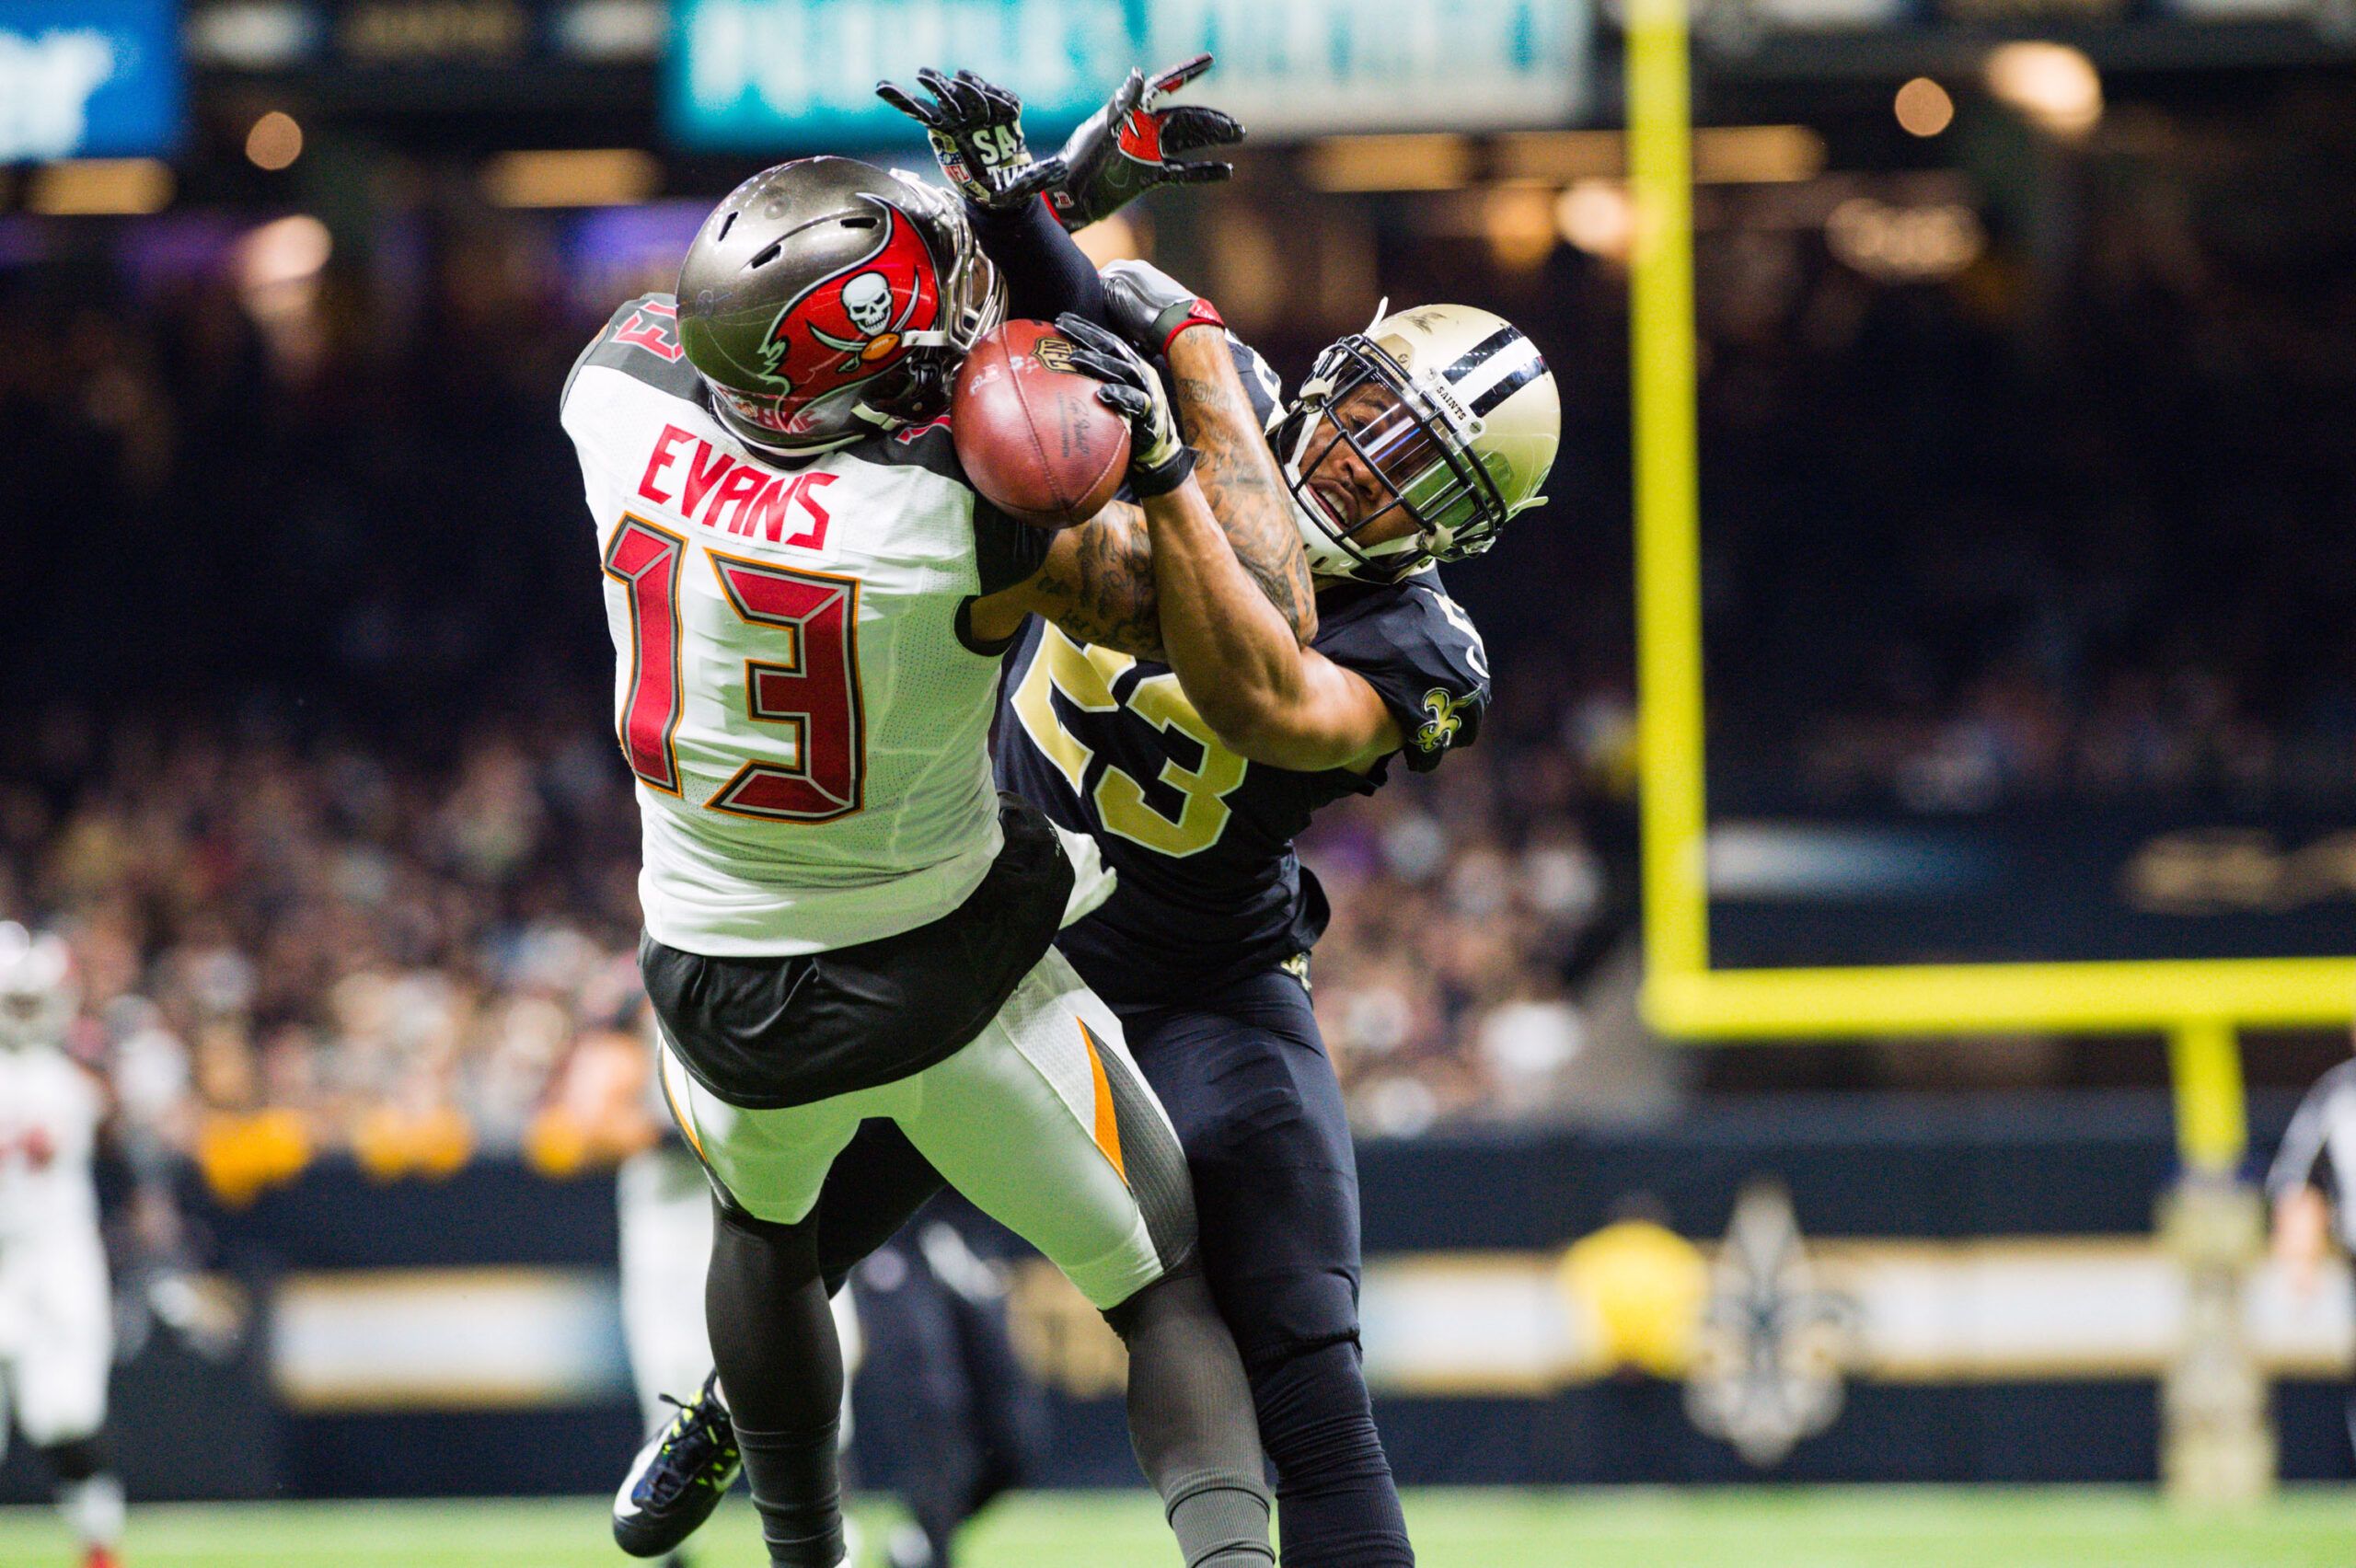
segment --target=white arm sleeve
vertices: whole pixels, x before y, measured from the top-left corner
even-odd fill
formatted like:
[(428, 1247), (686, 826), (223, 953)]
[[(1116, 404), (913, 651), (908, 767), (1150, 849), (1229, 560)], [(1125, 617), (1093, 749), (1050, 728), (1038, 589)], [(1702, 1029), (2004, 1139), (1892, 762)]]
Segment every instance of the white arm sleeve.
[(2356, 1088), (2356, 1061), (2337, 1066), (2317, 1081), (2302, 1101), (2289, 1125), (2268, 1174), (2266, 1188), (2270, 1198), (2279, 1199), (2296, 1187), (2309, 1184), (2337, 1196), (2336, 1173), (2329, 1169), (2329, 1135), (2334, 1117), (2353, 1109), (2343, 1102)]

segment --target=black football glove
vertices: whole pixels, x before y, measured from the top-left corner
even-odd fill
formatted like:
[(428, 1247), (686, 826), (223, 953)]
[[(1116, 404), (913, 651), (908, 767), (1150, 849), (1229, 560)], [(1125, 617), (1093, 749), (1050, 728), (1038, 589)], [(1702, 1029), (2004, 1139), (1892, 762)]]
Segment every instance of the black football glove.
[(1141, 260), (1119, 260), (1109, 264), (1100, 272), (1108, 317), (1113, 327), (1134, 346), (1148, 354), (1166, 354), (1172, 340), (1186, 327), (1199, 325), (1225, 326), (1215, 306), (1157, 268)]
[(1131, 431), (1128, 480), (1132, 491), (1141, 499), (1162, 495), (1179, 487), (1193, 470), (1195, 454), (1184, 442), (1168, 395), (1160, 378), (1134, 349), (1111, 331), (1078, 314), (1067, 313), (1057, 318), (1056, 327), (1077, 345), (1069, 356), (1072, 369), (1105, 383), (1098, 391), (1099, 399), (1124, 418)]
[(929, 105), (891, 81), (878, 82), (876, 95), (924, 127), (944, 176), (970, 201), (987, 209), (1012, 208), (1045, 189), (1045, 179), (1024, 179), (1017, 190), (1016, 179), (1035, 170), (1021, 124), (1022, 102), (1016, 95), (964, 70), (952, 77), (926, 67), (918, 72), (918, 84), (936, 100)]
[(1195, 104), (1157, 109), (1158, 99), (1194, 80), (1210, 67), (1213, 56), (1204, 52), (1149, 77), (1135, 69), (1107, 102), (1072, 133), (1057, 154), (1033, 166), (1022, 181), (1026, 191), (1044, 190), (1065, 229), (1077, 230), (1111, 214), (1150, 189), (1166, 184), (1195, 184), (1227, 179), (1233, 168), (1225, 161), (1185, 161), (1175, 156), (1226, 147), (1242, 141), (1246, 133), (1242, 124), (1222, 111)]

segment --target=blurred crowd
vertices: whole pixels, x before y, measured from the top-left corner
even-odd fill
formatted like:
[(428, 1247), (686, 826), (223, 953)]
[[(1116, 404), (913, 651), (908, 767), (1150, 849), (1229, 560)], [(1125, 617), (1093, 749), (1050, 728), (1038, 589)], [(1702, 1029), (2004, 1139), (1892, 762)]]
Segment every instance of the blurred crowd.
[(2346, 97), (2283, 92), (2257, 114), (2119, 109), (2087, 144), (2066, 157), (2012, 145), (2000, 127), (1963, 127), (1965, 159), (1985, 172), (1978, 184), (1943, 177), (1944, 199), (1973, 202), (1989, 243), (1949, 277), (1892, 283), (1844, 264), (1816, 237), (1765, 222), (1703, 240), (1699, 293), (1707, 349), (1703, 438), (1715, 757), (1731, 790), (1785, 804), (1965, 813), (2061, 798), (2344, 807), (2356, 798), (2356, 123)]
[[(138, 1123), (196, 1158), (218, 1191), (255, 1193), (325, 1149), (346, 1150), (384, 1176), (445, 1170), (480, 1151), (521, 1152), (560, 1166), (567, 1151), (544, 1124), (566, 1059), (585, 1031), (639, 1028), (636, 807), (608, 731), (584, 715), (483, 718), (436, 765), (348, 739), (292, 736), (276, 724), (98, 723), (85, 709), (58, 707), (28, 729), (26, 767), (0, 789), (0, 908), (57, 928), (75, 951), (85, 1001), (75, 1045), (110, 1068)], [(1327, 877), (1339, 914), (1319, 960), (1318, 987), (1354, 1099), (1369, 1128), (1412, 1134), (1442, 1117), (1542, 1109), (1544, 1085), (1578, 1050), (1579, 1024), (1563, 986), (1574, 943), (1600, 918), (1603, 873), (1568, 816), (1584, 783), (1549, 747), (1520, 767), (1503, 742), (1451, 760), (1440, 798), (1418, 779), (1322, 826), (1310, 857)]]
[(1382, 791), (1329, 806), (1301, 842), (1301, 858), (1322, 882), (1334, 913), (1311, 966), (1319, 1019), (1360, 1128), (1402, 1136), (1466, 1114), (1558, 1118), (1594, 1110), (1573, 1102), (1591, 1040), (1579, 985), (1627, 930), (1626, 867), (1610, 864), (1600, 847), (1625, 840), (1624, 813), (1634, 779), (1634, 717), (1622, 693), (1597, 691), (1559, 706), (1543, 699), (1548, 682), (1534, 669), (1526, 686), (1508, 665), (1499, 680), (1516, 697), (1499, 703), (1476, 746), (1452, 754), (1439, 770), (1419, 776), (1395, 766)]
[(230, 732), (92, 723), (82, 711), (61, 709), (37, 728), (35, 771), (0, 796), (0, 905), (49, 921), (68, 937), (78, 962), (86, 1014), (81, 1045), (126, 1084), (125, 1107), (198, 1159), (219, 1189), (236, 1194), (292, 1171), (318, 1148), (347, 1148), (384, 1174), (447, 1168), (481, 1148), (522, 1148), (549, 1098), (552, 1076), (584, 1028), (626, 1025), (635, 1014), (635, 811), (600, 726), (516, 722), (487, 728), (442, 769), (335, 741), (294, 744), (259, 724)]
[[(571, 1042), (629, 1009), (635, 820), (603, 713), (610, 665), (576, 472), (552, 409), (569, 360), (614, 300), (661, 282), (680, 213), (498, 214), (422, 174), (296, 217), (183, 213), (125, 225), (0, 218), (0, 449), (10, 568), (0, 575), (0, 911), (60, 925), (82, 959), (91, 1049), (111, 1051), (155, 1120), (235, 1186), (329, 1147), (396, 1171), (530, 1143)], [(2205, 116), (2122, 106), (2074, 150), (2005, 145), (2001, 128), (1960, 126), (1943, 199), (1966, 202), (1987, 243), (1937, 276), (1874, 276), (1836, 251), (1812, 190), (1715, 189), (1698, 241), (1713, 804), (1725, 811), (1976, 812), (2061, 797), (2356, 802), (2356, 120), (2343, 97)], [(1566, 434), (1549, 507), (1449, 582), (1488, 635), (1501, 700), (1482, 744), (1438, 773), (1332, 809), (1304, 847), (1336, 910), (1315, 966), (1316, 997), (1362, 1124), (1400, 1134), (1461, 1116), (1552, 1114), (1594, 1029), (1582, 987), (1625, 930), (1632, 755), (1623, 271), (1613, 259), (1559, 246), (1507, 260), (1479, 236), (1404, 223), (1401, 204), (1365, 223), (1375, 274), (1399, 300), (1457, 294), (1512, 314), (1545, 349), (1564, 387)], [(1276, 316), (1253, 329), (1288, 378), (1301, 374), (1322, 334)]]

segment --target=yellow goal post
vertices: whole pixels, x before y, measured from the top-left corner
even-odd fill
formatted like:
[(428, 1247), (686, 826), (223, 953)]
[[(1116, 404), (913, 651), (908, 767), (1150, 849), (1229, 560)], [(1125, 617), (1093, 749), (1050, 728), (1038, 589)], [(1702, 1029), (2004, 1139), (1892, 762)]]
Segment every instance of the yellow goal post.
[(2181, 1152), (2193, 1170), (2231, 1172), (2245, 1154), (2246, 1128), (2237, 1032), (2244, 1027), (2345, 1025), (2356, 1010), (2356, 958), (2235, 959), (1724, 970), (1710, 967), (1692, 258), (1690, 75), (1687, 0), (1628, 0), (1625, 21), (1628, 164), (1635, 224), (1630, 285), (1645, 1017), (1664, 1037), (1695, 1041), (1964, 1034), (2037, 1030), (2074, 1033), (2156, 1032), (2168, 1039)]

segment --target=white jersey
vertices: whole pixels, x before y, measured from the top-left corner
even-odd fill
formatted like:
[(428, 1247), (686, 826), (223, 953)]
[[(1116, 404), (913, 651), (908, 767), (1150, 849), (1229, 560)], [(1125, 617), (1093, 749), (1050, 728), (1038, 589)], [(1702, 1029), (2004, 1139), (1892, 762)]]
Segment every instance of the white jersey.
[(38, 1245), (54, 1237), (96, 1231), (98, 1206), (91, 1171), (97, 1132), (105, 1112), (103, 1094), (88, 1075), (54, 1044), (0, 1048), (0, 1267), (12, 1248)]
[(578, 363), (563, 394), (562, 421), (579, 454), (601, 557), (613, 645), (618, 736), (636, 779), (642, 821), (641, 904), (649, 933), (672, 948), (710, 956), (806, 953), (892, 936), (949, 914), (973, 892), (1001, 847), (987, 749), (999, 651), (971, 645), (963, 627), (965, 603), (1034, 571), (1046, 539), (981, 503), (957, 469), (945, 423), (872, 440), (791, 467), (761, 457), (715, 421), (677, 344), (673, 301), (654, 294), (623, 306)]
[(54, 1044), (0, 1048), (0, 1453), (12, 1423), (37, 1447), (88, 1437), (103, 1422), (113, 1338), (110, 1297), (91, 1165), (105, 1098), (94, 1080)]
[(2334, 1229), (2343, 1246), (2356, 1250), (2356, 1062), (2342, 1062), (2324, 1074), (2303, 1099), (2284, 1134), (2266, 1182), (2269, 1196), (2278, 1200), (2298, 1186), (2314, 1186), (2330, 1201)]

